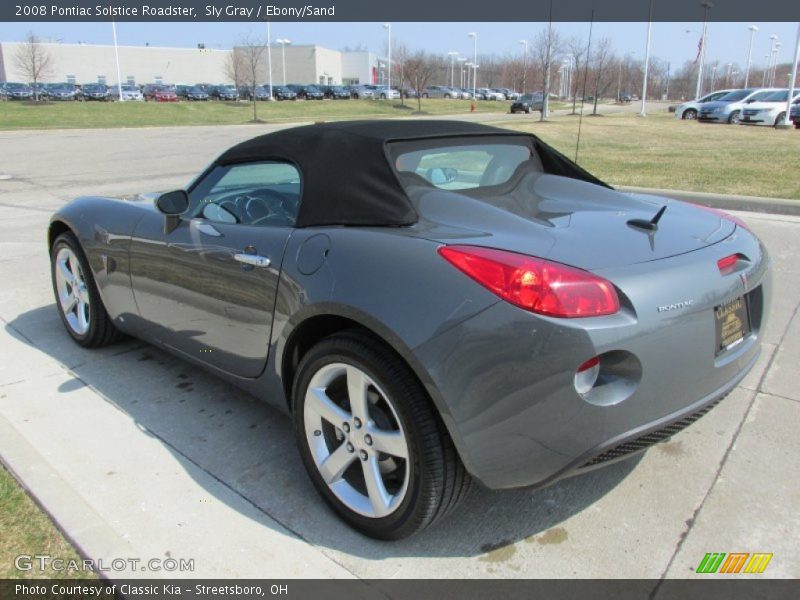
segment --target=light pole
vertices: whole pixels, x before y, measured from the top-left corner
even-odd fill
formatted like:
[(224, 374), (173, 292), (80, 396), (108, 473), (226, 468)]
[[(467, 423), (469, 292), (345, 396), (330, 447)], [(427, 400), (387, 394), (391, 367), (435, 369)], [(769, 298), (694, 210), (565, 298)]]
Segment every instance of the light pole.
[(448, 56), (450, 56), (450, 67), (451, 72), (450, 77), (450, 87), (453, 88), (454, 86), (454, 67), (456, 58), (459, 54), (459, 52), (455, 51), (448, 52)]
[(770, 85), (774, 87), (777, 84), (775, 83), (777, 67), (779, 51), (782, 46), (782, 42), (776, 42), (773, 52), (772, 68), (771, 72), (770, 81)]
[(790, 75), (789, 86), (787, 97), (787, 102), (783, 121), (779, 125), (780, 128), (788, 128), (791, 126), (790, 117), (791, 105), (794, 93), (796, 82), (796, 76), (798, 67), (798, 63), (800, 60), (800, 23), (799, 21), (797, 29), (796, 41), (793, 64)]
[(391, 90), (391, 56), (392, 52), (391, 43), (391, 23), (384, 23), (383, 27), (387, 30), (388, 59), (387, 64), (387, 87)]
[(472, 64), (473, 72), (473, 98), (475, 98), (476, 94), (477, 65), (477, 40), (478, 36), (477, 32), (469, 32), (467, 36), (473, 38), (474, 45), (473, 60)]
[(281, 38), (276, 40), (277, 43), (281, 44), (282, 52), (282, 75), (283, 85), (286, 86), (286, 78), (285, 55), (285, 46), (291, 43), (290, 39)]
[(715, 91), (715, 86), (716, 74), (718, 66), (719, 65), (715, 64), (712, 67), (711, 79), (710, 84), (710, 90), (711, 92)]
[[(473, 64), (472, 62), (466, 62), (464, 66), (465, 66), (467, 70), (466, 73), (466, 86), (464, 87), (468, 88), (473, 87), (470, 85), (471, 79), (471, 72)], [(474, 94), (473, 92), (473, 96), (474, 98)]]
[(779, 37), (775, 34), (772, 34), (769, 39), (771, 40), (770, 44), (770, 48), (769, 52), (767, 56), (767, 74), (765, 82), (766, 85), (771, 86), (772, 84), (772, 61), (775, 54), (775, 46)]
[(266, 23), (266, 45), (268, 57), (268, 74), (269, 96), (269, 100), (274, 101), (273, 92), (272, 67), (271, 42), (270, 22), (267, 18)]
[(525, 94), (526, 82), (527, 62), (528, 44), (528, 40), (520, 40), (519, 42), (523, 47), (523, 60), (522, 83), (522, 89), (521, 91), (523, 95)]
[(465, 57), (460, 57), (457, 59), (460, 64), (460, 88), (465, 88), (469, 87), (465, 84), (464, 75), (464, 67), (467, 60)]
[(744, 88), (747, 88), (749, 83), (749, 78), (751, 63), (752, 51), (754, 40), (755, 35), (759, 28), (754, 25), (748, 27), (751, 33), (747, 56), (746, 70), (745, 75)]
[[(117, 38), (115, 21), (112, 19), (112, 31), (114, 47), (116, 67), (117, 77), (117, 86), (119, 101), (124, 101), (122, 93), (121, 74), (118, 50)], [(37, 98), (38, 101), (38, 95)]]
[(762, 87), (766, 87), (767, 83), (767, 76), (770, 64), (771, 55), (769, 53), (764, 56), (765, 62), (765, 67), (762, 76)]
[(726, 88), (730, 87), (731, 83), (732, 63), (729, 63), (725, 66), (727, 67), (726, 80), (725, 86)]
[(650, 0), (650, 4), (649, 19), (648, 23), (646, 49), (644, 66), (641, 108), (639, 116), (646, 117), (646, 104), (650, 51), (651, 35), (654, 0)]
[(698, 74), (695, 100), (699, 100), (702, 90), (702, 81), (706, 51), (707, 39), (708, 15), (710, 8), (714, 7), (712, 0), (702, 0), (701, 5), (704, 9), (704, 20), (703, 31), (701, 41), (700, 62), (698, 70)]

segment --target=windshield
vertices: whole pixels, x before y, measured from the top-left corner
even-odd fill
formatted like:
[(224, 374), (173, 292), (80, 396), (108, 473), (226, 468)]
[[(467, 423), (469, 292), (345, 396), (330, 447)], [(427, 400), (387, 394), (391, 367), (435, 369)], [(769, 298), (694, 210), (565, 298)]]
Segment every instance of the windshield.
[(749, 90), (736, 90), (728, 93), (719, 98), (720, 101), (733, 102), (742, 100), (746, 97), (752, 92)]
[(138, 90), (139, 89), (135, 86), (131, 85), (122, 85), (121, 87), (122, 91), (127, 92), (137, 92)]
[(762, 97), (758, 98), (759, 101), (768, 102), (784, 102), (784, 103), (788, 100), (789, 90), (780, 90), (778, 91), (774, 91), (766, 94)]
[(87, 84), (89, 85), (84, 85), (83, 88), (85, 91), (96, 92), (100, 91), (104, 91), (106, 90), (105, 86), (103, 86), (96, 84)]
[(406, 141), (389, 144), (389, 151), (393, 166), (400, 177), (401, 184), (427, 183), (443, 190), (468, 190), (500, 185), (509, 181), (523, 164), (540, 173), (539, 162), (527, 138), (488, 137), (483, 139), (431, 140)]
[(17, 90), (30, 89), (28, 88), (30, 87), (25, 84), (17, 83), (7, 83), (6, 85), (7, 89), (13, 90)]

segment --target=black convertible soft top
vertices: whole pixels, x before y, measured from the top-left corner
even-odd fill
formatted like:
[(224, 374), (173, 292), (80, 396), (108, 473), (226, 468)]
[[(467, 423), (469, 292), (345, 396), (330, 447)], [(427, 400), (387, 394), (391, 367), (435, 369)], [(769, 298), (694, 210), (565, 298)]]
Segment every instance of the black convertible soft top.
[(573, 178), (609, 187), (534, 135), (469, 122), (438, 120), (392, 120), (347, 121), (317, 124), (286, 129), (257, 137), (234, 146), (221, 155), (216, 162), (221, 165), (247, 161), (268, 160), (287, 160), (296, 164), (302, 175), (302, 198), (295, 226), (344, 225), (403, 226), (417, 222), (417, 214), (391, 166), (386, 150), (387, 143), (394, 141), (466, 136), (522, 136), (530, 138), (546, 173)]

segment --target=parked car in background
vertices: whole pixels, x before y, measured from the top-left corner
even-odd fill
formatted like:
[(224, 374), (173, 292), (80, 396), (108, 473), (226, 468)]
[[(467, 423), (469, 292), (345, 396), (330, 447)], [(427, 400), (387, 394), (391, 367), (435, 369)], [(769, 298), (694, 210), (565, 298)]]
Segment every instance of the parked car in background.
[(5, 82), (0, 82), (0, 100), (7, 100), (7, 93), (6, 86)]
[(95, 83), (90, 83), (81, 85), (81, 98), (85, 101), (109, 101), (110, 97), (108, 89), (105, 84)]
[(796, 129), (800, 129), (800, 103), (796, 103), (792, 105), (790, 113), (790, 119), (793, 123)]
[(734, 124), (738, 123), (741, 115), (741, 110), (749, 103), (755, 102), (777, 90), (773, 88), (761, 89), (751, 88), (732, 91), (713, 101), (707, 102), (701, 105), (697, 118), (700, 122), (723, 123)]
[(209, 101), (209, 94), (202, 86), (196, 85), (188, 88), (184, 93), (183, 97), (188, 101)]
[(291, 84), (287, 87), (297, 94), (297, 98), (308, 100), (323, 100), (325, 97), (324, 92), (315, 85), (309, 84)]
[(396, 89), (390, 87), (386, 85), (367, 85), (366, 87), (374, 92), (374, 97), (380, 99), (400, 99), (400, 92)]
[[(125, 101), (143, 101), (144, 99), (141, 91), (138, 86), (131, 84), (124, 84), (120, 86), (122, 94), (121, 100)], [(113, 85), (108, 88), (110, 99), (116, 101), (120, 100), (120, 90), (117, 85)]]
[(375, 97), (374, 91), (363, 85), (354, 85), (348, 86), (348, 90), (349, 90), (353, 99), (371, 99)]
[(50, 88), (48, 92), (48, 98), (52, 101), (74, 101), (80, 98), (80, 90), (74, 84), (65, 83), (59, 84)]
[(349, 90), (343, 86), (339, 85), (331, 85), (327, 86), (322, 86), (322, 90), (326, 98), (333, 99), (351, 99), (351, 94)]
[(267, 87), (262, 85), (257, 85), (254, 89), (250, 86), (242, 86), (239, 90), (240, 99), (251, 100), (255, 97), (256, 101), (265, 101), (269, 99), (269, 91)]
[(718, 90), (704, 96), (697, 100), (692, 100), (678, 105), (675, 109), (675, 118), (685, 120), (693, 120), (697, 119), (702, 104), (717, 100), (729, 93), (736, 91), (735, 89), (726, 89), (724, 90)]
[(41, 82), (37, 82), (36, 84), (31, 83), (30, 86), (31, 89), (35, 98), (42, 99), (47, 99), (49, 94), (49, 90), (47, 84)]
[(520, 112), (528, 113), (529, 114), (534, 111), (543, 111), (543, 94), (539, 93), (540, 94), (526, 94), (513, 101), (510, 108), (510, 113), (514, 114)]
[(422, 94), (423, 98), (434, 98), (457, 99), (462, 97), (462, 91), (446, 86), (436, 85), (425, 87)]
[(212, 87), (208, 93), (209, 93), (210, 98), (223, 101), (238, 101), (240, 96), (236, 87), (231, 84), (220, 84)]
[(173, 88), (169, 86), (163, 86), (153, 91), (152, 98), (155, 102), (178, 102), (179, 98)]
[(508, 100), (515, 100), (519, 98), (521, 94), (518, 93), (508, 88), (491, 88), (492, 91), (499, 93), (503, 95), (503, 99)]
[(149, 101), (154, 99), (154, 95), (157, 90), (163, 89), (167, 87), (162, 84), (149, 83), (142, 86), (141, 90), (145, 101)]
[(28, 100), (33, 98), (33, 90), (28, 84), (11, 82), (5, 84), (6, 95), (9, 100)]
[(285, 86), (279, 85), (277, 86), (273, 86), (273, 96), (276, 100), (280, 101), (287, 100), (297, 100), (297, 93)]
[[(741, 117), (739, 123), (743, 125), (757, 125), (774, 127), (783, 122), (786, 112), (786, 106), (789, 94), (789, 89), (783, 89), (772, 92), (766, 96), (760, 97), (757, 101), (746, 104), (741, 113)], [(793, 95), (792, 100), (793, 106), (800, 98), (800, 92)]]
[(488, 88), (479, 88), (479, 90), (482, 94), (485, 100), (498, 101), (505, 100), (505, 95), (499, 92), (492, 90)]

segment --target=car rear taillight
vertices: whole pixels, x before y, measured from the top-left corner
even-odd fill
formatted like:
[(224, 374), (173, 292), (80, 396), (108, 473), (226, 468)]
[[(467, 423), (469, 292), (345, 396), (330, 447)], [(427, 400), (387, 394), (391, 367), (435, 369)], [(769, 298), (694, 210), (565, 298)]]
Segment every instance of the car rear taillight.
[(717, 263), (720, 273), (724, 275), (730, 273), (733, 269), (739, 259), (739, 254), (733, 254), (717, 260)]
[(583, 270), (539, 258), (501, 250), (475, 246), (441, 246), (439, 250), (440, 255), (461, 271), (506, 301), (531, 312), (557, 317), (583, 317), (609, 315), (619, 311), (619, 300), (613, 285), (608, 281)]
[(736, 225), (743, 228), (748, 231), (752, 232), (752, 229), (741, 219), (722, 210), (698, 204), (695, 204), (694, 206), (715, 214), (724, 219), (734, 223)]

